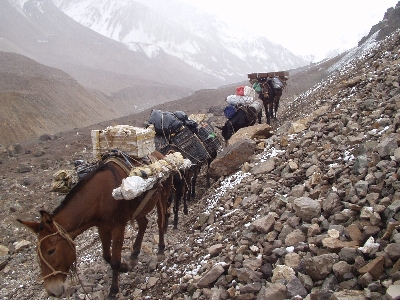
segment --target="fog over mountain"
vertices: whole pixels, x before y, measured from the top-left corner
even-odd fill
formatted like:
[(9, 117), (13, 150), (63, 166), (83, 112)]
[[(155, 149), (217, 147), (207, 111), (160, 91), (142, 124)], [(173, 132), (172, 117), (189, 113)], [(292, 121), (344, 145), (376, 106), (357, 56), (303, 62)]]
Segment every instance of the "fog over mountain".
[[(351, 51), (328, 70), (301, 60), (282, 47), (271, 43), (267, 39), (242, 35), (237, 31), (232, 31), (227, 25), (213, 17), (188, 6), (177, 6), (175, 1), (168, 1), (168, 5), (158, 0), (138, 1), (104, 1), (96, 3), (92, 1), (56, 2), (64, 11), (80, 12), (81, 18), (92, 24), (80, 24), (62, 11), (50, 0), (0, 0), (0, 101), (1, 105), (0, 118), (4, 135), (0, 136), (0, 144), (9, 144), (37, 137), (43, 134), (53, 134), (143, 112), (155, 106), (168, 110), (168, 102), (179, 99), (193, 99), (202, 108), (206, 107), (205, 98), (215, 103), (227, 96), (219, 92), (238, 84), (247, 84), (247, 73), (277, 70), (290, 70), (288, 86), (295, 95), (303, 92), (306, 87), (344, 65), (348, 59), (361, 55), (363, 48), (368, 48), (380, 36), (398, 27), (400, 7), (388, 10), (384, 20), (372, 28), (370, 33), (360, 45)], [(294, 76), (298, 73), (315, 67), (319, 70), (312, 75)], [(93, 30), (109, 34), (112, 39)], [(302, 88), (294, 90), (294, 85)], [(299, 69), (294, 67), (303, 64)]]
[(243, 79), (247, 73), (264, 70), (273, 71), (292, 69), (309, 63), (279, 45), (274, 44), (264, 37), (244, 35), (228, 27), (228, 25), (214, 15), (203, 12), (198, 9), (179, 1), (128, 1), (92, 0), (52, 0), (60, 9), (77, 22), (103, 35), (125, 44), (133, 51), (137, 53), (144, 53), (147, 57), (155, 59), (165, 52), (181, 60), (202, 73), (209, 74), (221, 80), (221, 83), (228, 83)]

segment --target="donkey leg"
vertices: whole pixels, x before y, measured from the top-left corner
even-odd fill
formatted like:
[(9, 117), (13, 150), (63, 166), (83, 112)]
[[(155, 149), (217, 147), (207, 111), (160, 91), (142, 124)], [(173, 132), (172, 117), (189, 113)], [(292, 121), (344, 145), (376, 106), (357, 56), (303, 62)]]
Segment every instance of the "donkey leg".
[(115, 296), (119, 291), (119, 273), (121, 270), (121, 253), (123, 244), (124, 236), (125, 226), (121, 225), (117, 225), (114, 229), (112, 233), (112, 254), (111, 259), (112, 277), (112, 281), (109, 296)]
[[(157, 203), (158, 224), (159, 231), (159, 235), (158, 252), (157, 257), (159, 261), (164, 259), (165, 256), (164, 252), (165, 246), (165, 240), (164, 235), (166, 231), (164, 227), (165, 222), (164, 218), (166, 213), (167, 207), (168, 195), (163, 195), (159, 200)], [(166, 199), (162, 198), (166, 196)]]
[[(178, 221), (179, 215), (178, 217), (179, 211), (180, 203), (182, 196), (182, 191), (181, 189), (177, 189), (175, 192), (174, 206), (173, 209), (174, 215), (173, 228), (176, 229), (177, 229)], [(184, 205), (186, 206), (186, 201), (184, 201)]]
[(111, 232), (102, 228), (98, 228), (98, 230), (101, 242), (102, 243), (103, 257), (107, 263), (110, 263), (111, 261), (111, 249), (110, 251), (111, 243)]
[(269, 110), (270, 114), (270, 120), (274, 118), (274, 105), (273, 100), (270, 104)]
[(168, 227), (169, 223), (169, 219), (171, 215), (171, 209), (172, 203), (174, 200), (174, 193), (171, 193), (168, 199), (166, 210), (164, 222), (164, 231), (166, 234)]
[(206, 178), (206, 186), (208, 189), (211, 185), (210, 180), (209, 168), (210, 170), (211, 159), (209, 159), (211, 158), (207, 159), (207, 163)]
[(195, 188), (197, 180), (198, 172), (199, 171), (197, 167), (196, 168), (193, 173), (193, 178), (192, 176), (190, 187), (191, 191), (190, 196), (194, 198), (195, 196)]
[(208, 171), (207, 169), (206, 178), (206, 187), (208, 187), (208, 189), (211, 185), (211, 179), (209, 178), (211, 178), (208, 172)]
[(132, 252), (130, 258), (130, 263), (133, 268), (138, 262), (138, 256), (140, 252), (144, 234), (148, 224), (148, 220), (145, 215), (144, 217), (135, 219), (138, 223), (138, 233), (134, 243), (133, 246)]
[(269, 126), (270, 124), (270, 112), (269, 103), (267, 103), (268, 99), (264, 99), (263, 101), (265, 113), (266, 118), (266, 122)]
[(266, 112), (266, 121), (269, 126), (271, 122), (271, 121), (269, 109), (267, 109)]
[(275, 120), (277, 117), (277, 113), (279, 105), (279, 103), (280, 99), (278, 98), (277, 97), (275, 104)]

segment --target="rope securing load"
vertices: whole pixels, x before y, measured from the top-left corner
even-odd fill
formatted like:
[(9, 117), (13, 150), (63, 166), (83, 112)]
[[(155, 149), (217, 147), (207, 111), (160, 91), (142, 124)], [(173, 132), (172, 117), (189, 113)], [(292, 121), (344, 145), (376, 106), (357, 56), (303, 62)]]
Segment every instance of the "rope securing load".
[(157, 161), (149, 165), (136, 167), (131, 170), (129, 176), (122, 180), (121, 186), (113, 190), (112, 195), (116, 200), (132, 200), (139, 196), (146, 191), (151, 190), (155, 184), (163, 181), (169, 177), (172, 173), (189, 168), (192, 164), (189, 159), (184, 159), (180, 152), (175, 152), (166, 155), (163, 159)]

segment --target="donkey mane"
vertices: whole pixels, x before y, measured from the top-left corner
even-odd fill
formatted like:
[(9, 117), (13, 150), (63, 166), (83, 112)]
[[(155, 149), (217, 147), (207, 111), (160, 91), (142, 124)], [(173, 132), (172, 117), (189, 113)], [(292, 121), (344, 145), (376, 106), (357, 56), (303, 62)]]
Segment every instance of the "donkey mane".
[(116, 171), (114, 167), (113, 168), (111, 164), (107, 163), (106, 164), (100, 163), (95, 169), (78, 181), (78, 182), (68, 193), (65, 197), (64, 199), (58, 207), (53, 211), (52, 215), (54, 216), (62, 210), (77, 193), (79, 193), (86, 184), (88, 182), (94, 177), (97, 173), (105, 171), (111, 171), (115, 180), (116, 176)]

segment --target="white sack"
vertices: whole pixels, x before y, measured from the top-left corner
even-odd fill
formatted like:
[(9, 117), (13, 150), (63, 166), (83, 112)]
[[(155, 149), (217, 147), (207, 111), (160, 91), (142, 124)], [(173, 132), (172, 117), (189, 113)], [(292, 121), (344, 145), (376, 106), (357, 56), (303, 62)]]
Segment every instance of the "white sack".
[(139, 196), (146, 191), (152, 189), (157, 180), (156, 178), (151, 178), (145, 179), (139, 176), (130, 176), (123, 179), (121, 186), (113, 190), (112, 195), (116, 200), (130, 200), (134, 199)]
[(244, 86), (244, 96), (248, 96), (253, 98), (254, 100), (255, 96), (255, 91), (252, 87), (248, 86)]
[(253, 104), (254, 98), (252, 97), (247, 96), (229, 95), (226, 99), (226, 102), (227, 100), (228, 104), (235, 105), (235, 106), (240, 104), (246, 106), (251, 104), (252, 102)]

